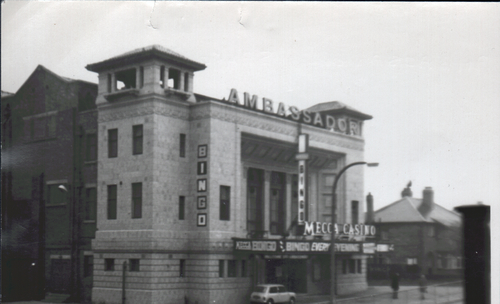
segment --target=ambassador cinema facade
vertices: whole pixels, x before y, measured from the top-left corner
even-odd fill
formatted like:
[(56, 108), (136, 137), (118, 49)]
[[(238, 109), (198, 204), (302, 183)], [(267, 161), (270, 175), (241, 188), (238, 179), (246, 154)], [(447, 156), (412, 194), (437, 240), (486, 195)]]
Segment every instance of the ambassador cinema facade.
[(337, 188), (337, 217), (334, 226), (331, 217), (332, 185), (336, 175), (344, 165), (364, 159), (363, 122), (371, 117), (338, 102), (321, 103), (304, 110), (264, 97), (233, 89), (222, 100), (193, 93), (193, 75), (206, 66), (155, 44), (87, 66), (88, 70), (98, 73), (99, 85), (96, 103), (98, 108), (98, 229), (92, 245), (94, 266), (92, 298), (93, 302), (118, 303), (122, 302), (123, 264), (127, 264), (125, 295), (127, 303), (182, 303), (186, 299), (191, 303), (245, 303), (253, 286), (262, 283), (281, 283), (297, 293), (316, 294), (330, 294), (330, 237), (332, 229), (336, 230), (336, 274), (338, 295), (367, 288), (366, 275), (366, 259), (376, 248), (371, 239), (376, 233), (374, 227), (363, 224), (363, 166), (353, 167), (344, 174)]

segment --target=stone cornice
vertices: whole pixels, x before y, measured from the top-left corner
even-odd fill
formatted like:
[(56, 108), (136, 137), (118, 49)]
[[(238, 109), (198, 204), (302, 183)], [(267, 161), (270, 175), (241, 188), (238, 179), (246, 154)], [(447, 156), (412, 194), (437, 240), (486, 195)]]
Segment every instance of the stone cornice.
[(189, 120), (189, 115), (188, 104), (184, 105), (177, 102), (167, 100), (153, 97), (153, 98), (147, 96), (146, 100), (143, 98), (99, 107), (99, 113), (98, 122), (100, 123), (125, 119), (133, 117), (144, 116), (155, 114), (184, 120)]

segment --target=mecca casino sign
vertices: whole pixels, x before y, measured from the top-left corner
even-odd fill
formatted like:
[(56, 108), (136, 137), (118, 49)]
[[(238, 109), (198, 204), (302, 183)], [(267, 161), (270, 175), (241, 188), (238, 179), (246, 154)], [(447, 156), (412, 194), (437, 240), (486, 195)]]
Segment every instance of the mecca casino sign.
[(237, 90), (233, 88), (230, 92), (228, 99), (223, 102), (238, 106), (276, 116), (285, 118), (290, 120), (307, 124), (313, 126), (322, 128), (339, 133), (354, 136), (361, 136), (361, 132), (360, 121), (343, 117), (339, 118), (334, 116), (318, 112), (313, 112), (306, 110), (300, 110), (294, 106), (287, 106), (281, 102), (277, 104), (270, 99), (263, 97), (261, 103), (258, 102), (258, 95), (251, 95), (246, 92), (243, 95), (243, 100), (240, 99)]
[(376, 227), (372, 225), (358, 224), (335, 224), (323, 222), (309, 222), (305, 221), (304, 235), (318, 235), (331, 234), (333, 228), (337, 236), (370, 237), (375, 237), (376, 231)]

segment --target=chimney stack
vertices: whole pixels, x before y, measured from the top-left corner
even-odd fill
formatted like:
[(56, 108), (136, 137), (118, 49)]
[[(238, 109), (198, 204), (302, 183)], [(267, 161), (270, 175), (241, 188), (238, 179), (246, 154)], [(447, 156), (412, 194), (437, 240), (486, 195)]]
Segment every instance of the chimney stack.
[(370, 224), (374, 222), (374, 208), (373, 201), (373, 197), (370, 192), (366, 197), (367, 207), (367, 212), (366, 216), (365, 223)]
[(432, 188), (430, 187), (426, 187), (423, 191), (423, 197), (422, 202), (418, 209), (418, 210), (426, 219), (430, 212), (434, 207), (434, 193)]

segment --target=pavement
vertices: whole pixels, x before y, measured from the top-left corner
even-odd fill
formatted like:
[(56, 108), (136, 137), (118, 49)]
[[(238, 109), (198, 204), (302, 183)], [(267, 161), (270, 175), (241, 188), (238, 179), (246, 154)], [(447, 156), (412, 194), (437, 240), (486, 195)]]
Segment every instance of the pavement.
[[(462, 286), (448, 287), (436, 287), (431, 289), (426, 295), (426, 299), (422, 301), (418, 286), (400, 286), (398, 299), (392, 299), (392, 289), (388, 286), (369, 286), (367, 290), (351, 294), (337, 296), (335, 301), (339, 304), (359, 304), (363, 303), (376, 304), (428, 304), (432, 303), (461, 304), (465, 303), (463, 302)], [(298, 294), (296, 304), (330, 304), (330, 295), (314, 295)], [(14, 304), (60, 304), (55, 303), (36, 301), (22, 301), (18, 302), (8, 302)]]

